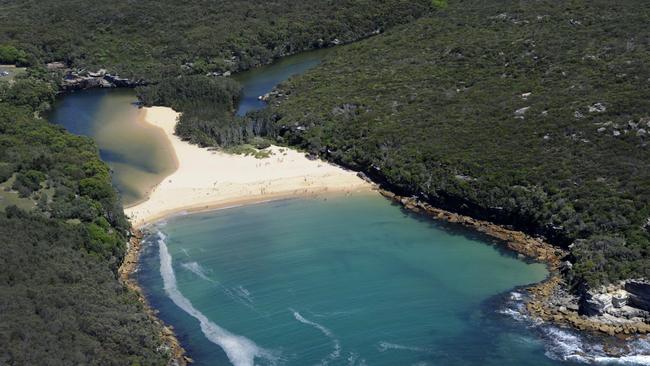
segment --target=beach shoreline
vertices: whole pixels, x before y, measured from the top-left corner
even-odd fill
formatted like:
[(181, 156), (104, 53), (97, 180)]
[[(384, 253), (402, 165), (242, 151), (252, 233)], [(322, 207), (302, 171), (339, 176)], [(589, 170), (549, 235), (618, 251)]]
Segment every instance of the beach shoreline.
[(172, 364), (185, 365), (191, 362), (171, 327), (158, 318), (155, 310), (147, 302), (142, 290), (132, 275), (137, 268), (146, 226), (179, 214), (209, 211), (295, 198), (325, 199), (332, 195), (358, 193), (375, 194), (373, 185), (358, 177), (356, 173), (323, 161), (309, 159), (299, 152), (292, 149), (270, 146), (270, 158), (260, 159), (251, 156), (233, 155), (202, 148), (180, 139), (173, 133), (180, 114), (167, 107), (142, 108), (137, 123), (161, 128), (166, 137), (174, 154), (175, 169), (157, 185), (148, 190), (145, 198), (124, 208), (125, 213), (132, 223), (132, 233), (123, 262), (119, 270), (119, 276), (123, 284), (138, 294), (139, 300), (145, 305), (147, 314), (162, 327), (161, 338), (169, 350)]
[(162, 129), (170, 143), (175, 154), (177, 165), (176, 169), (148, 192), (148, 197), (140, 202), (125, 208), (125, 213), (135, 229), (173, 215), (184, 212), (203, 211), (296, 197), (310, 197), (332, 193), (340, 193), (367, 192), (373, 190), (374, 186), (357, 176), (356, 172), (350, 171), (321, 160), (307, 158), (304, 154), (292, 149), (275, 146), (268, 147), (269, 157), (261, 159), (252, 156), (234, 155), (197, 146), (182, 140), (174, 134), (174, 129), (180, 114), (167, 107), (144, 108), (144, 122)]
[[(144, 122), (161, 128), (165, 133), (176, 156), (177, 168), (157, 186), (152, 189), (146, 200), (124, 209), (130, 219), (137, 236), (141, 237), (145, 227), (172, 216), (230, 208), (286, 199), (301, 198), (323, 199), (327, 196), (365, 192), (382, 195), (409, 210), (443, 221), (455, 223), (482, 232), (503, 242), (508, 249), (548, 265), (549, 273), (548, 279), (527, 288), (532, 298), (527, 307), (531, 315), (555, 323), (566, 323), (567, 316), (560, 318), (556, 311), (551, 312), (555, 317), (551, 319), (538, 311), (533, 311), (538, 305), (548, 309), (547, 296), (539, 296), (539, 287), (548, 287), (558, 276), (561, 259), (566, 255), (565, 251), (542, 240), (502, 226), (441, 210), (409, 197), (398, 196), (360, 178), (356, 173), (318, 159), (310, 159), (296, 150), (274, 146), (269, 147), (271, 157), (260, 160), (252, 156), (232, 155), (196, 146), (182, 140), (173, 133), (179, 114), (169, 108), (155, 107), (145, 109)], [(184, 359), (182, 347), (169, 328), (165, 328), (164, 339), (168, 339), (176, 359)], [(570, 323), (575, 328), (598, 332), (610, 331), (597, 321), (583, 320), (580, 327)], [(125, 279), (129, 282), (129, 274), (136, 268), (140, 245), (131, 245), (129, 250), (135, 252), (130, 256), (131, 267), (125, 271)], [(136, 283), (132, 288), (142, 294)]]

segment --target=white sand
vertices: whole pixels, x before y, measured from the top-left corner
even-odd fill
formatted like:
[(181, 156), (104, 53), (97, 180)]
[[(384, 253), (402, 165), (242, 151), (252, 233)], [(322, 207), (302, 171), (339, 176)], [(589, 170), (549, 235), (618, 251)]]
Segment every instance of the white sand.
[(146, 122), (162, 128), (169, 139), (177, 157), (178, 169), (153, 188), (148, 200), (131, 207), (125, 208), (125, 212), (134, 226), (138, 227), (177, 213), (212, 209), (298, 196), (315, 195), (331, 192), (343, 192), (368, 191), (372, 188), (370, 184), (357, 177), (355, 172), (349, 171), (320, 160), (309, 160), (301, 152), (275, 146), (269, 148), (273, 153), (270, 158), (260, 159), (251, 156), (233, 155), (198, 147), (182, 140), (174, 134), (174, 128), (179, 114), (171, 109), (164, 107), (146, 108)]

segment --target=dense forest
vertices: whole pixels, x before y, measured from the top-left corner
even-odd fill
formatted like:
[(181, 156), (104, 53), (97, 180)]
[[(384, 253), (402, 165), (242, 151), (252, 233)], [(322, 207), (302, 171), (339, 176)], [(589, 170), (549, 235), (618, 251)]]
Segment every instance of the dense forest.
[(213, 1), (195, 0), (182, 2), (145, 0), (141, 1), (119, 0), (115, 1), (83, 0), (46, 1), (36, 0), (19, 1), (11, 0), (0, 0), (0, 44), (9, 44), (27, 52), (33, 62), (63, 61), (71, 67), (93, 70), (104, 68), (124, 76), (158, 80), (181, 73), (194, 74), (219, 73), (242, 70), (269, 62), (278, 57), (306, 50), (350, 42), (383, 30), (396, 24), (409, 22), (430, 12), (432, 7), (430, 0), (373, 0), (303, 1), (281, 0), (276, 1), (224, 0)]
[(175, 128), (175, 133), (184, 139), (202, 146), (228, 146), (241, 144), (246, 141), (242, 121), (233, 115), (239, 98), (240, 85), (230, 78), (208, 78), (202, 75), (184, 75), (171, 79), (163, 80), (155, 84), (140, 87), (136, 89), (139, 98), (145, 106), (162, 105), (169, 106), (178, 111), (183, 111)]
[(338, 50), (320, 66), (280, 87), (285, 97), (272, 101), (273, 107), (253, 119), (264, 125), (275, 124), (269, 135), (365, 173), (401, 193), (417, 196), (437, 206), (510, 225), (535, 234), (543, 234), (556, 243), (571, 247), (572, 283), (596, 285), (627, 278), (650, 277), (650, 47), (650, 31), (644, 26), (650, 13), (650, 3), (643, 1), (498, 1), (469, 0), (453, 1), (437, 14)]
[(23, 365), (49, 364), (54, 365), (89, 364), (121, 365), (142, 364), (164, 364), (169, 357), (162, 346), (160, 326), (149, 319), (136, 295), (118, 282), (116, 272), (124, 255), (129, 226), (124, 216), (107, 167), (99, 158), (97, 149), (91, 139), (72, 135), (34, 115), (49, 108), (57, 89), (57, 82), (48, 80), (46, 74), (28, 72), (13, 83), (0, 82), (0, 210), (0, 237), (4, 238), (0, 250), (0, 364)]
[[(347, 43), (382, 32), (392, 26), (407, 23), (430, 13), (435, 8), (430, 0), (389, 0), (289, 1), (258, 2), (246, 0), (226, 1), (188, 1), (181, 5), (172, 1), (91, 1), (69, 0), (53, 2), (0, 0), (0, 62), (39, 65), (49, 62), (61, 62), (73, 70), (84, 71), (106, 70), (134, 80), (146, 80), (149, 85), (139, 92), (146, 104), (163, 102), (161, 90), (167, 90), (165, 102), (183, 113), (177, 133), (182, 137), (202, 145), (236, 145), (248, 139), (241, 131), (246, 128), (239, 119), (232, 119), (231, 104), (236, 102), (238, 90), (234, 81), (221, 76), (271, 62), (279, 57), (307, 50)], [(224, 92), (230, 93), (231, 101), (224, 104)]]

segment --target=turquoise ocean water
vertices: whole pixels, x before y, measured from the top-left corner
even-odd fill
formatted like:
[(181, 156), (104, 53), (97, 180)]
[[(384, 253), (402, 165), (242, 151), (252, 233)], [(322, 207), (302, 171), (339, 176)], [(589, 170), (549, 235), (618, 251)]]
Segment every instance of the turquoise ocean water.
[[(549, 336), (571, 338), (572, 334), (556, 329), (557, 335), (518, 320), (521, 295), (514, 288), (542, 280), (547, 273), (543, 264), (525, 262), (487, 242), (486, 238), (459, 228), (417, 217), (375, 195), (354, 195), (319, 199), (296, 199), (175, 217), (155, 227), (147, 239), (137, 276), (153, 306), (160, 310), (160, 316), (172, 325), (197, 365), (553, 365), (559, 362), (552, 359), (567, 356), (547, 345)], [(572, 338), (551, 347), (571, 346)]]

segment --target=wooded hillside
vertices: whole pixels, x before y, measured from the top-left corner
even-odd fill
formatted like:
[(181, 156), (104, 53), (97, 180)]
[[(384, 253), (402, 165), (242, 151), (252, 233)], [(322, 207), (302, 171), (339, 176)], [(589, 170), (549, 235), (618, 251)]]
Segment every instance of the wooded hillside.
[(275, 106), (256, 117), (262, 125), (276, 124), (271, 135), (352, 168), (360, 170), (404, 194), (416, 195), (438, 206), (513, 226), (534, 234), (544, 234), (553, 242), (570, 247), (574, 266), (570, 274), (576, 284), (587, 283), (595, 285), (632, 277), (650, 277), (650, 68), (650, 35), (647, 26), (650, 4), (644, 1), (499, 1), (467, 0), (450, 2), (446, 8), (432, 16), (340, 49), (319, 67), (287, 83), (280, 90), (289, 97), (271, 102)]

